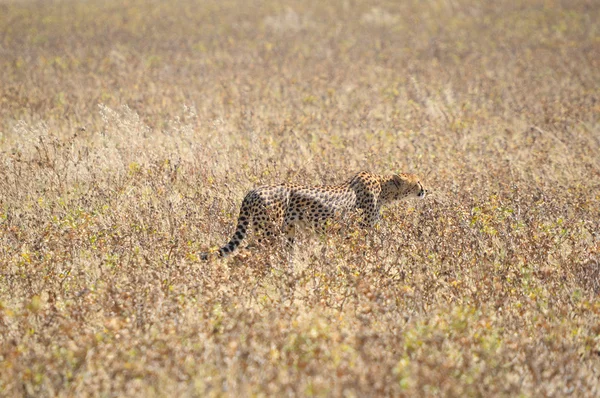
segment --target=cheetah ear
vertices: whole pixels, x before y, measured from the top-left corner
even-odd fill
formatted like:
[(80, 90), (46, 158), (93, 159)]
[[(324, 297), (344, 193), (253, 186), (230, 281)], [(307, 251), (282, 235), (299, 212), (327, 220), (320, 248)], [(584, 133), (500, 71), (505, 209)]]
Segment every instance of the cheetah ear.
[(402, 183), (402, 179), (400, 174), (398, 173), (399, 174), (394, 174), (391, 179), (391, 180), (397, 189), (398, 188), (400, 187)]

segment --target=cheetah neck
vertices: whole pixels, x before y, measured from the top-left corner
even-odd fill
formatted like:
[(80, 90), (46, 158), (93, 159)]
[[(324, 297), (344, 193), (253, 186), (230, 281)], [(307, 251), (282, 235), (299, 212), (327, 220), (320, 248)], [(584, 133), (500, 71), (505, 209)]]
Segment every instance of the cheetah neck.
[(395, 179), (393, 175), (384, 175), (379, 177), (379, 181), (381, 187), (380, 202), (384, 203), (388, 203), (397, 200), (401, 199), (406, 196), (407, 188), (400, 183)]

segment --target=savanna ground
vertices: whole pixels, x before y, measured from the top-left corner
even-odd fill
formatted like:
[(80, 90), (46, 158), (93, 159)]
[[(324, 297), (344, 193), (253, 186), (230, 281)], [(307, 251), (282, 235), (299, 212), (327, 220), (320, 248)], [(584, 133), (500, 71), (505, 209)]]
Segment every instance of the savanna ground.
[[(479, 2), (463, 0), (399, 1), (194, 1), (109, 0), (103, 1), (0, 1), (0, 396), (249, 396), (598, 396), (600, 392), (600, 27), (600, 3), (592, 0)], [(288, 181), (309, 184), (339, 183), (361, 169), (384, 173), (407, 171), (418, 172), (433, 193), (427, 199), (388, 206), (377, 229), (301, 237), (291, 268), (278, 250), (241, 252), (237, 256), (206, 263), (198, 260), (199, 253), (225, 243), (233, 230), (239, 204), (246, 191), (257, 185)]]

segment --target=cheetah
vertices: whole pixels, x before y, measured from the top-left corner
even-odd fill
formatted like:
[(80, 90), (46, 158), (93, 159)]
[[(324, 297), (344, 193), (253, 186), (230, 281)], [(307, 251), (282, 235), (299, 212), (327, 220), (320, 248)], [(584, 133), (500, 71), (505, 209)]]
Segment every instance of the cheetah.
[[(221, 258), (233, 253), (246, 237), (250, 226), (260, 242), (266, 239), (271, 239), (279, 235), (285, 235), (289, 247), (293, 246), (297, 227), (308, 227), (324, 232), (329, 219), (342, 217), (354, 211), (362, 211), (361, 227), (373, 227), (379, 219), (381, 207), (393, 201), (414, 197), (423, 199), (428, 192), (423, 186), (415, 174), (378, 175), (363, 171), (358, 173), (341, 185), (307, 187), (302, 185), (286, 184), (259, 187), (248, 192), (242, 202), (235, 233), (228, 243), (220, 248), (215, 254)], [(200, 258), (206, 261), (209, 257), (210, 253), (202, 253)]]

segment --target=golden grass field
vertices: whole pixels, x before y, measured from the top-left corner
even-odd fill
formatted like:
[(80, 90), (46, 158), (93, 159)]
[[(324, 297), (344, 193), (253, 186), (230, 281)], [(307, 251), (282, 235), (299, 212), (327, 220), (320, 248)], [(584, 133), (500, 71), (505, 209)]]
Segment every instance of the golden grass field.
[[(198, 1), (186, 0), (22, 1), (0, 0), (0, 396), (333, 396), (356, 397), (383, 396), (564, 396), (600, 396), (600, 5), (594, 0), (473, 1), (469, 0), (343, 1)], [(386, 208), (377, 229), (301, 235), (291, 265), (278, 249), (246, 251), (210, 262), (199, 261), (199, 253), (226, 243), (233, 229), (243, 195), (257, 185), (288, 182), (312, 185), (340, 183), (359, 171), (418, 173), (432, 194), (424, 200), (401, 202)]]

